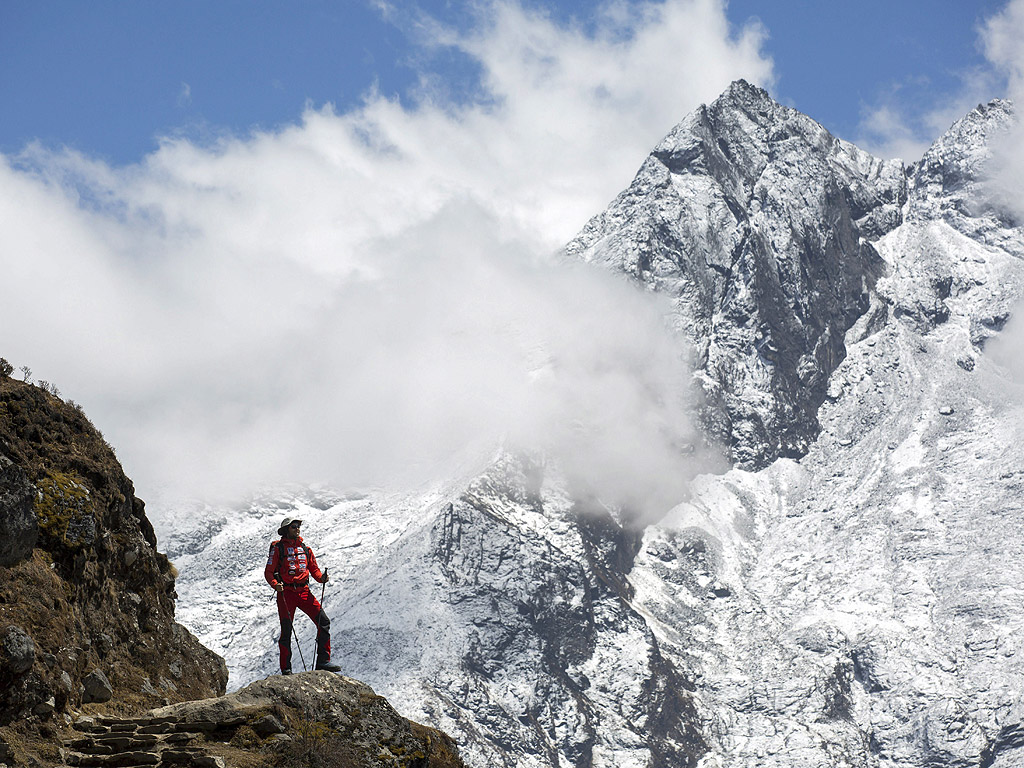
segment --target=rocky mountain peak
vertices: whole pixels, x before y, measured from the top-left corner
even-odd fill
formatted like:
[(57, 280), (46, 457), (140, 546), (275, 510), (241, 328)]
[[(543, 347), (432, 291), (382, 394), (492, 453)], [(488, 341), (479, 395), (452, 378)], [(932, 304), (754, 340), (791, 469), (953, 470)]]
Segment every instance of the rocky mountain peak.
[[(1007, 131), (1015, 118), (1014, 102), (1004, 99), (996, 99), (986, 104), (980, 104), (958, 120), (932, 144), (921, 160), (913, 166), (914, 187), (928, 193), (933, 197), (951, 194), (965, 189), (981, 180), (984, 174), (984, 164), (991, 158), (990, 144), (995, 137)], [(938, 188), (926, 186), (930, 184), (941, 184)]]
[(998, 99), (978, 106), (952, 125), (911, 169), (909, 203), (906, 214), (908, 221), (941, 220), (972, 238), (1010, 249), (1022, 257), (1014, 238), (1004, 238), (1001, 231), (1021, 224), (993, 201), (988, 185), (993, 169), (993, 146), (1004, 139), (1016, 120), (1016, 111), (1011, 100)]
[(880, 160), (838, 139), (809, 117), (775, 102), (761, 89), (738, 80), (719, 99), (687, 116), (650, 154), (631, 185), (565, 248), (568, 256), (618, 271), (674, 300), (676, 322), (694, 349), (703, 399), (700, 415), (708, 434), (723, 444), (730, 458), (740, 466), (761, 467), (781, 456), (801, 456), (819, 431), (815, 413), (824, 398), (827, 378), (844, 357), (843, 335), (868, 308), (868, 294), (886, 267), (871, 243), (900, 223), (908, 187), (901, 162)]

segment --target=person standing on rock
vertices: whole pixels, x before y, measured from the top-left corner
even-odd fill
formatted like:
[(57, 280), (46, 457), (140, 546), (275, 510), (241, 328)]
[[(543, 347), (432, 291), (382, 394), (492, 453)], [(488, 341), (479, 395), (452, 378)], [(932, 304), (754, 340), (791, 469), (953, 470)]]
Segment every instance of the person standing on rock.
[(317, 626), (317, 649), (315, 669), (333, 672), (340, 671), (340, 666), (330, 661), (330, 621), (317, 600), (308, 588), (311, 575), (318, 583), (323, 584), (330, 580), (326, 570), (321, 572), (313, 553), (299, 534), (302, 520), (286, 517), (277, 531), (281, 539), (271, 543), (264, 577), (277, 593), (277, 605), (281, 628), (279, 643), (281, 674), (291, 674), (291, 646), (292, 622), (296, 607), (307, 614)]

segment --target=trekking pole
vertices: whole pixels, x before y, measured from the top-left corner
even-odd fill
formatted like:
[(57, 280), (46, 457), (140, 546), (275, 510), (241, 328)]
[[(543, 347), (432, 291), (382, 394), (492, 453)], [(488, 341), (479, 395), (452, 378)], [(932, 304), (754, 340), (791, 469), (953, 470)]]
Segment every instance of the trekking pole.
[[(319, 646), (320, 648), (319, 639), (319, 634), (321, 630), (318, 615), (317, 626), (317, 639), (314, 657), (314, 671), (318, 660)], [(322, 591), (320, 604), (321, 614), (323, 613), (324, 595), (325, 595), (326, 581), (322, 583)], [(325, 568), (324, 575), (327, 578), (328, 572)]]

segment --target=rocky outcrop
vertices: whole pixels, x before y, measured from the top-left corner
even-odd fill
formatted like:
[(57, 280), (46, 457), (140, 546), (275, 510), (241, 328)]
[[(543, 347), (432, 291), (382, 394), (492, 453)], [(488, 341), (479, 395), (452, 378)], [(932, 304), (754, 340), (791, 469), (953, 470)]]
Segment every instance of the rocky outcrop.
[(144, 507), (109, 447), (81, 410), (37, 386), (0, 376), (0, 634), (0, 726), (25, 719), (44, 721), (90, 701), (115, 699), (123, 704), (141, 705), (214, 695), (225, 690), (227, 675), (223, 660), (206, 648), (174, 620), (176, 570), (156, 548), (156, 540)]
[(692, 342), (703, 395), (701, 418), (709, 436), (724, 445), (735, 465), (759, 469), (779, 457), (800, 457), (819, 433), (816, 412), (825, 398), (828, 378), (845, 356), (844, 335), (868, 309), (870, 292), (886, 266), (871, 243), (900, 223), (908, 191), (902, 163), (880, 160), (833, 136), (811, 118), (773, 101), (765, 91), (738, 80), (713, 104), (701, 107), (683, 121), (653, 150), (628, 188), (566, 247), (568, 256), (619, 271), (673, 299), (675, 320)]
[[(464, 768), (455, 743), (444, 733), (406, 720), (368, 686), (358, 681), (321, 671), (266, 678), (226, 696), (177, 704), (154, 710), (148, 714), (166, 732), (199, 732), (238, 745), (247, 742), (250, 750), (260, 749), (272, 765), (274, 756), (287, 755), (298, 758), (307, 752), (316, 754), (321, 761), (309, 761), (309, 765), (356, 765), (366, 768)], [(289, 764), (285, 756), (280, 762)]]
[[(131, 717), (95, 713), (76, 717), (71, 727), (55, 740), (60, 747), (45, 754), (46, 759), (84, 768), (99, 766), (142, 766), (196, 768), (225, 768), (229, 766), (279, 766), (289, 768), (464, 768), (455, 745), (447, 735), (404, 719), (367, 685), (323, 671), (262, 680), (230, 695), (175, 704)], [(32, 759), (25, 749), (0, 741), (0, 763), (20, 765)]]
[(38, 523), (33, 510), (35, 490), (25, 473), (1, 452), (4, 448), (0, 445), (0, 531), (4, 532), (0, 540), (0, 567), (9, 567), (29, 557), (36, 543), (38, 536)]

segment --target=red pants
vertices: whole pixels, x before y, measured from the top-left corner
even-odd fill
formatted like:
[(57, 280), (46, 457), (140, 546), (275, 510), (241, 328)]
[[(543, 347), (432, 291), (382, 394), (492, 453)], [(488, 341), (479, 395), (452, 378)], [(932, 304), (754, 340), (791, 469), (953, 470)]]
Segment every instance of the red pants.
[(287, 588), (277, 594), (277, 605), (281, 628), (279, 643), (281, 670), (291, 669), (291, 648), (292, 620), (297, 607), (310, 617), (317, 626), (317, 643), (316, 664), (329, 662), (331, 652), (329, 628), (330, 620), (322, 610), (321, 606), (307, 586), (298, 590)]

